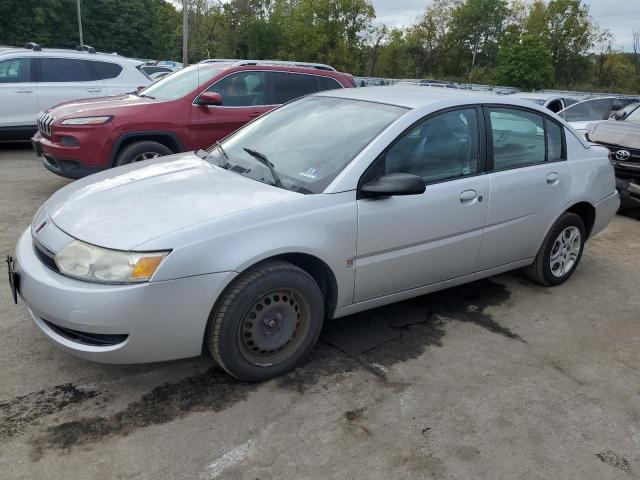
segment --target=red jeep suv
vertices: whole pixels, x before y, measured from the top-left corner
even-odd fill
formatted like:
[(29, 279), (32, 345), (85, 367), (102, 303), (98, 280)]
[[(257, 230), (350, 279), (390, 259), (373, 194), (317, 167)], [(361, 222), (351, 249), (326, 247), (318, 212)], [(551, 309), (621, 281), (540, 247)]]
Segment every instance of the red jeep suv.
[(33, 147), (47, 169), (59, 175), (71, 178), (79, 178), (104, 169), (163, 155), (208, 147), (253, 119), (283, 103), (310, 93), (330, 89), (355, 87), (352, 75), (339, 72), (326, 65), (279, 62), (240, 61), (233, 63), (203, 63), (190, 66), (172, 74), (135, 93), (116, 96), (79, 100), (61, 104), (39, 114), (37, 119), (38, 131), (32, 139)]

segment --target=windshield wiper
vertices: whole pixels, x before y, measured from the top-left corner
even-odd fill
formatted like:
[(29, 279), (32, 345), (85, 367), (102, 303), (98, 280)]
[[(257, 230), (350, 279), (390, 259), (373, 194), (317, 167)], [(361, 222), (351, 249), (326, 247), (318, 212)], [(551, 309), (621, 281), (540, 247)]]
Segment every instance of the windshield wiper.
[[(204, 160), (207, 161), (214, 158), (209, 152), (202, 149), (199, 149), (194, 152), (195, 155)], [(216, 164), (220, 167), (223, 168), (228, 169), (230, 165), (227, 161), (222, 164)]]
[(231, 165), (230, 166), (229, 158), (226, 152), (219, 141), (216, 141), (214, 145), (222, 154), (225, 160), (223, 167), (228, 169)]
[(257, 160), (268, 168), (273, 178), (276, 185), (281, 188), (285, 188), (277, 173), (274, 168), (274, 166), (268, 159), (265, 155), (255, 150), (248, 148), (243, 148), (243, 150), (253, 157), (257, 159)]

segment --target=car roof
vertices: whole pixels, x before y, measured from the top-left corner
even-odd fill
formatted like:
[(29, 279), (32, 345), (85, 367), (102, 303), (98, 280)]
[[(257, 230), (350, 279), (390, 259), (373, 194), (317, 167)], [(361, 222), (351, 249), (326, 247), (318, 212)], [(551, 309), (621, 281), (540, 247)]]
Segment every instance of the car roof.
[(211, 62), (199, 63), (190, 65), (186, 68), (210, 69), (222, 71), (231, 70), (243, 71), (244, 70), (263, 70), (284, 71), (296, 73), (306, 73), (315, 75), (328, 76), (334, 77), (340, 75), (346, 75), (340, 71), (318, 69), (307, 66), (297, 66), (285, 64), (266, 63), (260, 64), (247, 64), (229, 63), (220, 61), (222, 62)]
[(353, 89), (331, 90), (320, 92), (314, 95), (321, 96), (343, 98), (389, 104), (414, 109), (445, 100), (458, 100), (463, 98), (465, 102), (474, 103), (489, 103), (494, 102), (498, 99), (507, 97), (491, 93), (454, 89), (447, 89), (439, 87), (431, 87), (403, 84), (396, 84), (391, 86), (362, 87)]
[(561, 95), (554, 93), (555, 94), (543, 93), (517, 93), (514, 95), (521, 99), (534, 100), (548, 100), (556, 98), (558, 99), (561, 98), (572, 97), (568, 95)]
[(17, 55), (21, 57), (28, 57), (33, 56), (44, 57), (48, 56), (53, 57), (76, 58), (81, 58), (89, 60), (96, 60), (126, 62), (130, 62), (136, 65), (143, 63), (139, 60), (126, 57), (113, 53), (100, 53), (102, 52), (91, 53), (84, 51), (69, 49), (43, 48), (40, 50), (34, 50), (26, 48), (12, 47), (0, 47), (0, 57), (11, 55)]

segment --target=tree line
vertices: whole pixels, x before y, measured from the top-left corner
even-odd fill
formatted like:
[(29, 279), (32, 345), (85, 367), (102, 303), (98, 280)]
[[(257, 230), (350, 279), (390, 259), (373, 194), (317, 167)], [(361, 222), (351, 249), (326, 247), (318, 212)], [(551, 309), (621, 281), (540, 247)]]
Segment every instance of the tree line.
[[(395, 28), (377, 23), (374, 8), (369, 0), (189, 0), (189, 62), (196, 62), (205, 58), (236, 58), (297, 60), (327, 63), (357, 75), (397, 78), (435, 78), (466, 82), (508, 85), (527, 89), (552, 88), (629, 93), (640, 93), (640, 34), (634, 30), (634, 50), (629, 52), (614, 51), (614, 33), (602, 29), (590, 14), (588, 5), (580, 0), (432, 0), (413, 24), (405, 28)], [(84, 41), (100, 50), (140, 58), (181, 60), (182, 50), (182, 14), (177, 1), (153, 0), (83, 0), (82, 5)], [(75, 0), (4, 0), (0, 6), (0, 44), (17, 45), (33, 40), (45, 46), (74, 47), (78, 42)]]

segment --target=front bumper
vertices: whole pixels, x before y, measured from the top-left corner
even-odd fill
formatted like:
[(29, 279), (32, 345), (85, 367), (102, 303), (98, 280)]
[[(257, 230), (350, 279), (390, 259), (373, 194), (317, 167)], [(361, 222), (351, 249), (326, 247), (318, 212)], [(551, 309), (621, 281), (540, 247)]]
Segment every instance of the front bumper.
[(621, 207), (626, 210), (640, 211), (640, 181), (636, 182), (632, 180), (617, 178), (616, 181), (616, 188), (620, 193)]
[(59, 144), (37, 132), (31, 139), (32, 146), (36, 154), (40, 159), (44, 167), (50, 171), (64, 177), (74, 179), (81, 178), (100, 171), (105, 170), (109, 166), (91, 165), (86, 165), (78, 156), (83, 153), (78, 147), (66, 147)]
[[(19, 294), (36, 324), (51, 341), (61, 348), (75, 355), (89, 360), (107, 363), (145, 363), (197, 356), (201, 353), (205, 329), (210, 312), (217, 297), (237, 273), (233, 272), (215, 273), (165, 281), (123, 285), (105, 285), (80, 281), (62, 275), (45, 266), (35, 254), (30, 231), (26, 230), (20, 238), (16, 250), (16, 271), (19, 277)], [(90, 344), (64, 332), (86, 332), (89, 338), (123, 339), (120, 343), (106, 345)]]

